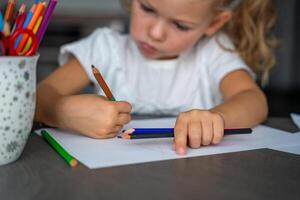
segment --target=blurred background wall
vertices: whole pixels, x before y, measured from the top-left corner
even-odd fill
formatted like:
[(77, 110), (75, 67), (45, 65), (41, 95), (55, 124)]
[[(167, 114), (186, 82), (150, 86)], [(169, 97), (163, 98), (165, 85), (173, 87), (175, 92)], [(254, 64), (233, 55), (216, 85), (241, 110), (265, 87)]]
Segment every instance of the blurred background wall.
[[(40, 52), (41, 56), (39, 61), (38, 74), (38, 80), (40, 81), (57, 67), (57, 58), (59, 47), (63, 44), (77, 40), (91, 33), (96, 27), (103, 26), (108, 26), (116, 30), (123, 32), (127, 32), (128, 28), (128, 17), (126, 13), (120, 6), (119, 0), (59, 0), (53, 17), (50, 23), (40, 48)], [(276, 51), (277, 59), (277, 64), (271, 73), (269, 85), (262, 89), (267, 93), (271, 116), (288, 116), (290, 112), (296, 112), (300, 113), (300, 51), (296, 51), (300, 43), (300, 15), (296, 13), (300, 6), (300, 1), (294, 0), (272, 0), (278, 9), (278, 20), (275, 31), (281, 42), (280, 48)], [(1, 9), (2, 11), (7, 1), (1, 0)], [(25, 0), (28, 6), (32, 4), (33, 0)]]

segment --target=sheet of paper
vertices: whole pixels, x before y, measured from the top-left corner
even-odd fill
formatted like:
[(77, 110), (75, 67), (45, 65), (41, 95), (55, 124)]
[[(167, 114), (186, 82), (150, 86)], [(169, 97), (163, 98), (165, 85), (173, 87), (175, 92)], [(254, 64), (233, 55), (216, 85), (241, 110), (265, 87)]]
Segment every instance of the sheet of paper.
[(294, 145), (292, 146), (279, 147), (273, 148), (272, 149), (285, 152), (290, 153), (296, 154), (300, 155), (300, 145)]
[[(196, 149), (188, 149), (186, 156), (178, 156), (172, 149), (172, 138), (153, 139), (126, 140), (118, 138), (99, 140), (89, 138), (76, 133), (73, 133), (56, 129), (48, 129), (52, 136), (72, 155), (89, 168), (98, 168), (116, 166), (139, 163), (164, 160), (175, 159), (199, 156), (233, 152), (264, 148), (274, 148), (284, 146), (288, 146), (299, 145), (300, 138), (300, 134), (293, 134), (264, 126), (259, 126), (254, 129), (253, 134), (235, 135), (227, 135), (219, 145), (213, 145)], [(175, 118), (165, 118), (161, 119), (141, 120), (134, 120), (124, 128), (137, 127), (160, 127), (158, 128), (174, 127), (175, 122)]]
[(300, 115), (298, 114), (293, 113), (292, 112), (291, 117), (293, 121), (297, 126), (300, 130)]

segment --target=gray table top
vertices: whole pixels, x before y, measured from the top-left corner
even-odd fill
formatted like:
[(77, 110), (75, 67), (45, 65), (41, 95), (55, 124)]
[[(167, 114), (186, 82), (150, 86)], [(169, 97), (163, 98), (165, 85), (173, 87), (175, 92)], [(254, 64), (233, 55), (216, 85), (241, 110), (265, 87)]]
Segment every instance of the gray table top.
[[(69, 168), (42, 138), (34, 134), (29, 137), (29, 140), (21, 157), (17, 162), (0, 167), (0, 199), (8, 200), (13, 199), (70, 199), (74, 200), (81, 199), (168, 199), (174, 200), (179, 199), (271, 199), (300, 199), (300, 156), (268, 149), (264, 149), (199, 157), (148, 163), (91, 170), (81, 164), (75, 168)], [(266, 124), (276, 125), (281, 124), (281, 128), (292, 131), (297, 131), (289, 119), (277, 118), (270, 118)]]

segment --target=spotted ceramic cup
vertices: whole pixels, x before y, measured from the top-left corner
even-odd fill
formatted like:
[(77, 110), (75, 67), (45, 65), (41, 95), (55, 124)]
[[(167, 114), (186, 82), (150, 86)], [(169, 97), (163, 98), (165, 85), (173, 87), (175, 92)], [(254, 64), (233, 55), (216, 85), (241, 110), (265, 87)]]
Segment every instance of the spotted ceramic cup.
[(13, 57), (7, 56), (0, 56), (0, 166), (14, 161), (19, 158), (25, 146), (32, 127), (36, 101), (36, 66), (39, 55), (26, 57), (20, 56)]

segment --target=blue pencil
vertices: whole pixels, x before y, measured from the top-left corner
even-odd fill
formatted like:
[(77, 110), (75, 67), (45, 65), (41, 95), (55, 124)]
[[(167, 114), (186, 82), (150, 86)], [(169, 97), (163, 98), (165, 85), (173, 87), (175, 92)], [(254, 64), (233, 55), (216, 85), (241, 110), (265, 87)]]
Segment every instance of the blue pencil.
[(3, 18), (1, 11), (0, 12), (0, 31), (2, 32), (4, 27), (4, 23)]
[[(174, 128), (135, 128), (126, 130), (122, 131), (126, 134), (128, 134), (128, 135), (124, 137), (127, 139), (132, 139), (159, 138), (170, 137), (174, 137)], [(224, 135), (239, 134), (248, 134), (252, 133), (252, 129), (250, 128), (240, 128), (236, 129), (224, 129)], [(122, 136), (119, 137), (122, 138)]]
[(154, 133), (152, 134), (159, 133), (157, 134), (162, 133), (173, 133), (174, 131), (174, 129), (172, 128), (132, 128), (135, 130), (131, 133), (134, 134), (146, 134), (150, 133), (148, 134)]

